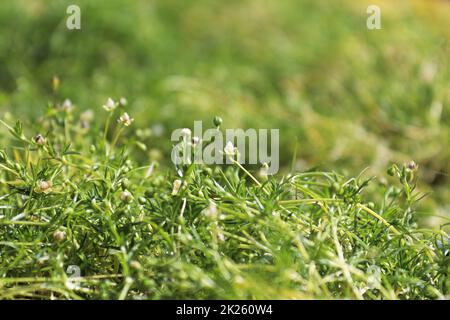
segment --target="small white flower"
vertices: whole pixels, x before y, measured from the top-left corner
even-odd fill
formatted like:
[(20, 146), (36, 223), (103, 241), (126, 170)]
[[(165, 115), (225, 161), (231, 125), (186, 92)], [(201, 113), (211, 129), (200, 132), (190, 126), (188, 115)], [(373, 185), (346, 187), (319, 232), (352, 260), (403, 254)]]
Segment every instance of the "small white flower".
[(224, 242), (226, 239), (223, 233), (221, 232), (220, 231), (217, 235), (219, 241)]
[(80, 120), (90, 122), (94, 119), (94, 114), (93, 110), (89, 109), (87, 110), (80, 115)]
[(203, 212), (204, 215), (208, 218), (213, 220), (217, 219), (218, 215), (218, 212), (217, 207), (215, 203), (211, 201), (208, 207)]
[(109, 112), (114, 110), (117, 106), (117, 102), (116, 104), (113, 99), (109, 98), (108, 98), (106, 102), (103, 106), (104, 109)]
[(127, 99), (125, 97), (121, 97), (119, 100), (119, 104), (122, 106), (126, 106), (128, 103)]
[(80, 119), (81, 127), (84, 128), (89, 128), (91, 123), (94, 118), (94, 113), (92, 110), (88, 110), (84, 112), (80, 115)]
[(199, 144), (201, 140), (200, 139), (198, 136), (194, 136), (192, 139), (192, 145), (195, 147)]
[(69, 112), (72, 108), (73, 106), (71, 100), (67, 99), (65, 99), (62, 105), (63, 110), (67, 112)]
[(134, 119), (129, 116), (127, 112), (124, 113), (124, 114), (120, 116), (118, 122), (121, 123), (126, 126), (130, 126), (134, 120)]
[(153, 133), (156, 137), (162, 136), (165, 130), (164, 126), (160, 123), (155, 123), (151, 128), (150, 134), (151, 133)]
[(187, 137), (191, 136), (191, 130), (188, 128), (185, 128), (181, 129), (181, 134), (183, 137)]
[(232, 142), (230, 141), (228, 141), (224, 149), (225, 154), (229, 156), (232, 156), (236, 154), (235, 148)]
[(262, 166), (259, 171), (259, 174), (258, 174), (260, 178), (266, 180), (268, 177), (268, 173), (269, 167), (267, 163), (263, 163)]

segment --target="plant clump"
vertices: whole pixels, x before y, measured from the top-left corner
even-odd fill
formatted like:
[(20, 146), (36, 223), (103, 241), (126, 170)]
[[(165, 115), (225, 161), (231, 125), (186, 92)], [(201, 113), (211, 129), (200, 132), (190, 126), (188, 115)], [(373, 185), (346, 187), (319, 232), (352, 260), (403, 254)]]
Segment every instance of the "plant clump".
[[(2, 121), (12, 136), (0, 152), (0, 298), (119, 299), (205, 298), (222, 299), (440, 299), (449, 298), (449, 237), (444, 231), (418, 228), (414, 207), (423, 195), (416, 190), (418, 164), (392, 165), (388, 170), (389, 182), (361, 176), (350, 178), (336, 172), (315, 170), (258, 178), (238, 164), (219, 166), (192, 164), (170, 168), (160, 166), (157, 162), (143, 163), (141, 143), (132, 124), (133, 120), (125, 110), (127, 101), (123, 98), (117, 103), (109, 98), (103, 107), (107, 113), (106, 124), (95, 123), (90, 116), (88, 127), (85, 112), (78, 115), (66, 101), (62, 110), (51, 104), (47, 113), (32, 129), (47, 134), (28, 138), (20, 121), (14, 127)], [(69, 286), (67, 269), (75, 266), (80, 270), (79, 284)], [(212, 124), (218, 128), (224, 123), (216, 116)], [(233, 154), (234, 146), (226, 148), (227, 154)], [(112, 121), (120, 112), (119, 123)]]

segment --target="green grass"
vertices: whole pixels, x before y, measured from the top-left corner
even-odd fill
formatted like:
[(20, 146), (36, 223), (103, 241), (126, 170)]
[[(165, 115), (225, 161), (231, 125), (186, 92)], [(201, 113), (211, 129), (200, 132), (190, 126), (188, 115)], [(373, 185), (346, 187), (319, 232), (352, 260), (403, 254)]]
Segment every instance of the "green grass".
[[(450, 7), (445, 0), (377, 0), (382, 10), (382, 30), (369, 32), (365, 26), (369, 1), (286, 0), (280, 1), (252, 0), (211, 1), (143, 0), (76, 1), (81, 9), (81, 32), (65, 29), (66, 7), (74, 1), (17, 0), (0, 2), (0, 151), (0, 298), (309, 298), (424, 299), (449, 298), (450, 114), (449, 67)], [(280, 128), (280, 173), (267, 181), (256, 166), (196, 166), (175, 168), (170, 160), (170, 134), (174, 128), (192, 127), (194, 119), (213, 124), (214, 115), (223, 117), (223, 128)], [(128, 104), (119, 108), (136, 119), (129, 128), (118, 125), (119, 110), (110, 115), (101, 107), (108, 97), (127, 97)], [(68, 266), (80, 267), (80, 282), (68, 282)], [(67, 97), (73, 101), (73, 109), (64, 111), (60, 106)], [(177, 195), (172, 195), (174, 180), (184, 182)], [(60, 81), (58, 91), (51, 87), (55, 75)]]
[[(179, 167), (176, 173), (160, 170), (156, 162), (140, 167), (133, 159), (142, 151), (134, 129), (110, 120), (111, 126), (103, 128), (95, 121), (88, 130), (74, 109), (66, 110), (57, 104), (49, 106), (46, 115), (32, 128), (47, 134), (29, 138), (18, 121), (14, 127), (4, 123), (13, 136), (8, 153), (1, 151), (1, 182), (2, 186), (0, 228), (1, 243), (0, 272), (0, 299), (27, 298), (147, 299), (176, 298), (277, 299), (281, 298), (422, 299), (448, 298), (450, 284), (448, 280), (450, 244), (446, 232), (419, 228), (415, 221), (415, 204), (422, 195), (415, 191), (417, 167), (414, 163), (399, 167), (394, 165), (387, 172), (399, 181), (391, 184), (361, 175), (355, 178), (348, 178), (334, 172), (310, 171), (279, 177), (257, 178), (239, 165), (211, 167), (199, 164)], [(371, 184), (380, 200), (373, 203), (365, 191)], [(74, 265), (80, 268), (80, 277), (71, 278), (67, 268)], [(115, 110), (107, 113), (113, 121), (120, 114)]]

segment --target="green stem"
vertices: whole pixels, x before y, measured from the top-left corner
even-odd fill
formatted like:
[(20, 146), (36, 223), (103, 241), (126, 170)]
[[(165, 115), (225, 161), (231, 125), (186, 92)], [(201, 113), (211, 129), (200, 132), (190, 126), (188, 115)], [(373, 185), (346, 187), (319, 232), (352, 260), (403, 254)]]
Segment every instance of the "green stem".
[(363, 205), (358, 203), (356, 206), (361, 209), (368, 213), (374, 217), (379, 220), (388, 227), (391, 231), (397, 235), (398, 235), (402, 234), (393, 226), (387, 222), (384, 218), (379, 215), (374, 211), (367, 207)]
[(110, 154), (113, 150), (120, 136), (124, 129), (124, 127), (121, 127), (117, 132), (117, 133), (114, 138), (111, 144), (110, 149), (108, 154)]
[[(287, 200), (281, 201), (278, 203), (283, 204), (300, 204), (304, 203), (309, 204), (307, 203), (326, 202), (342, 202), (344, 201), (340, 199), (322, 198), (317, 198), (315, 199), (303, 199)], [(394, 234), (398, 235), (402, 234), (386, 220), (374, 211), (362, 204), (358, 203), (356, 206), (374, 217), (388, 227)]]
[[(232, 158), (230, 158), (232, 162), (233, 163), (235, 164), (251, 178), (259, 187), (262, 187), (262, 184), (247, 170), (242, 166), (239, 162)], [(268, 195), (269, 195), (268, 191), (263, 188), (262, 190)]]

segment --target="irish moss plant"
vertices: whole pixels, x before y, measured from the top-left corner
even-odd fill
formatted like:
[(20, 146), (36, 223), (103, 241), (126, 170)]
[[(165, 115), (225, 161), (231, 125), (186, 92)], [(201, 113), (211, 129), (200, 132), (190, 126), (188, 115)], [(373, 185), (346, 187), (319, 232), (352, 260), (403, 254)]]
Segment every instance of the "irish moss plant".
[[(274, 176), (256, 175), (239, 164), (216, 166), (195, 164), (173, 168), (169, 161), (146, 161), (146, 139), (138, 134), (124, 98), (117, 103), (110, 98), (99, 113), (79, 112), (68, 99), (62, 103), (51, 103), (42, 119), (23, 128), (22, 122), (1, 121), (4, 127), (0, 155), (0, 299), (161, 299), (165, 298), (278, 299), (449, 299), (449, 237), (444, 231), (419, 228), (415, 214), (415, 205), (423, 195), (415, 187), (419, 168), (414, 162), (404, 165), (391, 165), (385, 177), (346, 177), (336, 172), (315, 170)], [(106, 112), (105, 122), (95, 119), (100, 112)], [(216, 118), (211, 125), (220, 127), (223, 123)]]

